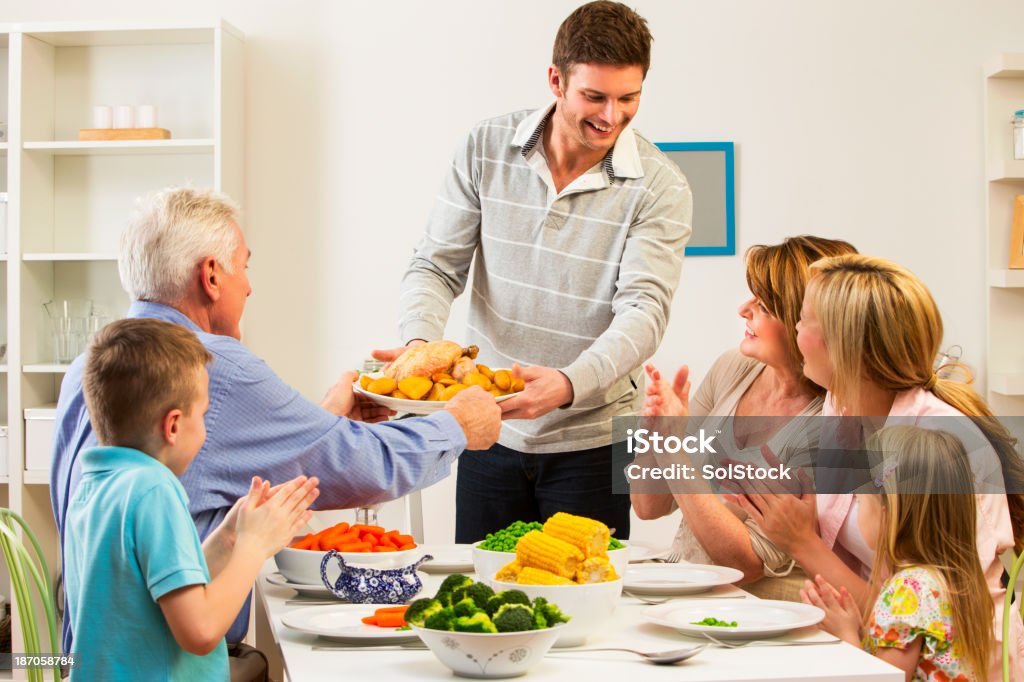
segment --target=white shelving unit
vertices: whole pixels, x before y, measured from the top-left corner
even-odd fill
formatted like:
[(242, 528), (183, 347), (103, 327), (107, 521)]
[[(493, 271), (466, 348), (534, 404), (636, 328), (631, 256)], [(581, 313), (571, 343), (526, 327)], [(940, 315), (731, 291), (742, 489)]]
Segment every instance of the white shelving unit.
[(1015, 110), (1024, 107), (1024, 54), (1003, 54), (994, 58), (986, 67), (984, 77), (984, 120), (987, 181), (986, 186), (987, 280), (987, 398), (995, 413), (1001, 416), (1024, 415), (1024, 327), (1024, 270), (1008, 269), (1013, 196), (1024, 194), (1024, 160), (1014, 160), (1012, 154), (1012, 135), (1010, 121)]
[[(189, 24), (53, 23), (0, 26), (0, 119), (8, 122), (7, 142), (0, 144), (0, 190), (9, 192), (7, 239), (0, 262), (0, 317), (6, 321), (7, 354), (0, 376), (0, 419), (9, 426), (9, 468), (0, 473), (0, 502), (22, 514), (43, 542), (51, 571), (59, 568), (58, 548), (50, 504), (47, 470), (26, 469), (24, 409), (55, 404), (66, 365), (54, 363), (48, 324), (42, 304), (52, 299), (90, 299), (110, 318), (124, 317), (130, 302), (120, 286), (116, 263), (119, 236), (139, 197), (171, 185), (213, 187), (244, 203), (243, 35), (224, 21)], [(78, 142), (78, 129), (91, 127), (92, 106), (156, 104), (159, 126), (171, 130), (170, 140)], [(15, 617), (13, 650), (23, 650)], [(10, 585), (0, 577), (0, 592), (11, 595)]]

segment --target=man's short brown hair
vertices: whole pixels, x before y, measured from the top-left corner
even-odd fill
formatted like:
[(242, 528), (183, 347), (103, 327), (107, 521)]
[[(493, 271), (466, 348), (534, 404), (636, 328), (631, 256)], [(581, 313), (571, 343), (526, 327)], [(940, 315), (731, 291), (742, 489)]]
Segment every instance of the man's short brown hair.
[(652, 37), (647, 26), (646, 20), (624, 4), (607, 0), (598, 0), (581, 6), (566, 18), (560, 26), (555, 39), (552, 61), (566, 81), (573, 65), (593, 63), (620, 66), (641, 66), (645, 78), (649, 69)]
[(159, 421), (171, 409), (180, 409), (187, 415), (200, 397), (197, 379), (198, 371), (213, 358), (193, 332), (179, 325), (152, 319), (125, 319), (111, 323), (99, 331), (88, 347), (82, 382), (85, 401), (91, 424), (101, 445), (143, 448), (151, 438)]

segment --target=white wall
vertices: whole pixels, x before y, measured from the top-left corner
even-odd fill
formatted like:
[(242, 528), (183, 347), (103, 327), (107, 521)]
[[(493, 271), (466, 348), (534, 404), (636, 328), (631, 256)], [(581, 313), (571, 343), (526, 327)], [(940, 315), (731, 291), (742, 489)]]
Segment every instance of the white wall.
[[(125, 18), (146, 19), (222, 16), (247, 34), (247, 228), (254, 253), (251, 274), (255, 293), (245, 317), (246, 341), (291, 383), (317, 399), (339, 372), (355, 367), (371, 347), (394, 344), (398, 281), (422, 228), (445, 165), (460, 135), (479, 118), (546, 103), (545, 73), (555, 29), (577, 1), (523, 0), (403, 2), (180, 0), (174, 3), (110, 0), (77, 3), (39, 0), (0, 3), (0, 21)], [(982, 94), (981, 65), (993, 53), (1024, 50), (1024, 4), (1016, 0), (860, 0), (721, 0), (647, 0), (629, 3), (649, 20), (656, 45), (636, 127), (654, 141), (733, 140), (737, 145), (737, 217), (739, 249), (802, 232), (846, 238), (864, 251), (890, 257), (914, 269), (930, 287), (945, 315), (948, 342), (964, 345), (967, 360), (980, 369), (984, 363)], [(734, 310), (745, 295), (742, 258), (690, 258), (686, 263), (668, 334), (654, 361), (668, 369), (687, 361), (699, 377), (721, 350), (736, 343), (742, 331)], [(465, 308), (458, 308), (447, 336), (460, 338)], [(443, 537), (448, 504), (432, 525)], [(431, 491), (427, 499), (447, 503), (448, 492)]]

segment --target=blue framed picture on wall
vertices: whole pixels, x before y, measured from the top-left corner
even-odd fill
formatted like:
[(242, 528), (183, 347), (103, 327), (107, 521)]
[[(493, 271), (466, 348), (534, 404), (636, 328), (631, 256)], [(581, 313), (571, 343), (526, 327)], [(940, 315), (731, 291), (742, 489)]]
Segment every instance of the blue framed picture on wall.
[(693, 232), (684, 252), (688, 256), (736, 255), (734, 180), (734, 144), (730, 142), (660, 142), (656, 144), (685, 174), (690, 185), (694, 199), (692, 226)]

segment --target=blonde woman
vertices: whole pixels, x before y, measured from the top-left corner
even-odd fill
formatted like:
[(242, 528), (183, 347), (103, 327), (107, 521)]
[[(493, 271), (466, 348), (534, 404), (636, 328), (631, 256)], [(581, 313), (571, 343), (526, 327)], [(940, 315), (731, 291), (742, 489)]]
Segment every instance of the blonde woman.
[[(826, 259), (813, 265), (797, 330), (797, 341), (804, 359), (803, 372), (812, 380), (828, 389), (822, 414), (828, 416), (860, 417), (852, 440), (861, 442), (883, 426), (899, 423), (954, 430), (971, 452), (975, 481), (998, 480), (1019, 491), (1020, 461), (1013, 449), (1015, 441), (974, 391), (964, 383), (938, 378), (931, 368), (942, 339), (942, 319), (928, 290), (919, 279), (903, 267), (884, 259), (855, 255)], [(845, 587), (861, 605), (867, 604), (869, 588), (865, 578), (875, 556), (859, 529), (860, 506), (856, 497), (848, 494), (778, 495), (761, 492), (738, 497), (741, 507), (756, 520), (766, 535), (810, 575), (820, 574), (830, 583)], [(1015, 536), (1021, 534), (1021, 495), (977, 494), (977, 551), (994, 604), (1003, 603), (1001, 553), (1015, 546)], [(1013, 663), (1020, 679), (1024, 674), (1024, 628), (1016, 618), (1011, 630)], [(992, 651), (990, 676), (996, 676), (1000, 668), (999, 651)], [(1001, 608), (996, 608), (996, 636), (1001, 635)]]
[[(722, 429), (718, 438), (733, 459), (761, 459), (760, 446), (767, 444), (784, 461), (817, 445), (816, 417), (820, 412), (825, 391), (802, 374), (795, 330), (812, 262), (831, 256), (857, 252), (848, 242), (811, 236), (797, 236), (772, 246), (760, 245), (747, 250), (746, 279), (752, 296), (737, 311), (745, 321), (744, 337), (737, 350), (728, 351), (718, 358), (690, 401), (687, 366), (681, 367), (672, 386), (651, 365), (646, 368), (653, 382), (648, 386), (644, 412), (646, 416), (691, 416), (701, 419), (701, 427), (710, 432)], [(744, 520), (736, 507), (727, 507), (717, 495), (688, 493), (676, 490), (673, 494), (633, 494), (630, 499), (640, 519), (658, 518), (672, 512), (677, 505), (684, 514), (672, 546), (687, 561), (731, 566), (744, 572), (744, 582), (759, 581), (752, 589), (762, 597), (797, 599), (804, 575), (790, 575), (794, 562), (763, 536), (753, 522)]]
[(992, 630), (993, 606), (977, 554), (977, 509), (972, 482), (974, 476), (961, 439), (951, 433), (910, 426), (883, 427), (869, 442), (869, 450), (885, 454), (875, 491), (856, 495), (861, 509), (859, 524), (866, 542), (876, 550), (870, 584), (871, 608), (865, 620), (846, 589), (837, 590), (820, 576), (800, 593), (804, 602), (822, 607), (827, 613), (822, 628), (903, 670), (911, 680), (984, 680), (994, 642)]

